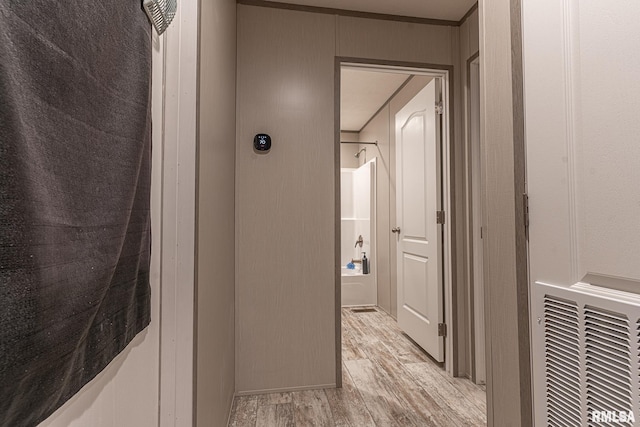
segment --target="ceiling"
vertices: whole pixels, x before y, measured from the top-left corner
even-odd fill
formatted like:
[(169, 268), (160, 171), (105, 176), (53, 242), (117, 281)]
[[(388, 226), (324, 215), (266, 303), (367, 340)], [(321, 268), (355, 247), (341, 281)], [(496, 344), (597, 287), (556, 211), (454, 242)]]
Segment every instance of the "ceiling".
[(369, 71), (343, 67), (341, 71), (341, 131), (359, 131), (404, 83), (410, 76), (409, 74)]
[(283, 3), (354, 11), (403, 16), (426, 18), (455, 21), (459, 21), (476, 2), (476, 0), (268, 0)]

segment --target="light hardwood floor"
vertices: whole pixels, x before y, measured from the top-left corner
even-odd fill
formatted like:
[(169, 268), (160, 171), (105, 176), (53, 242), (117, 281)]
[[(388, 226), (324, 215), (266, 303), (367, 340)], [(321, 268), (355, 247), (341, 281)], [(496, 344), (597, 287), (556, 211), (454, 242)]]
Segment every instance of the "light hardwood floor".
[(276, 427), (328, 426), (345, 427), (388, 426), (486, 426), (486, 397), (484, 388), (476, 385), (466, 379), (448, 377), (442, 368), (401, 332), (393, 318), (379, 309), (374, 312), (355, 313), (343, 307), (342, 313), (343, 335), (343, 388), (304, 391), (235, 397), (229, 426), (240, 427)]

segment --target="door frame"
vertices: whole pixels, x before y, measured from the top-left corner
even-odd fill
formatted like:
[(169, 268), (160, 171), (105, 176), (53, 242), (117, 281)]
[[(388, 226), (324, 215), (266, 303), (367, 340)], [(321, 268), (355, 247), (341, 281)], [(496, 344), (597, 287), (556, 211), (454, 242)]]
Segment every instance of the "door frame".
[[(484, 310), (477, 310), (478, 306), (484, 302), (484, 278), (481, 271), (479, 276), (476, 268), (478, 261), (483, 268), (483, 261), (476, 259), (477, 249), (483, 250), (482, 240), (478, 244), (474, 241), (478, 234), (473, 224), (482, 224), (482, 202), (484, 198), (481, 175), (483, 161), (481, 153), (480, 140), (480, 129), (478, 129), (477, 142), (478, 148), (474, 151), (471, 129), (471, 119), (473, 111), (471, 100), (472, 84), (472, 67), (477, 67), (478, 79), (478, 103), (480, 103), (480, 89), (479, 85), (480, 59), (479, 51), (477, 51), (466, 60), (465, 113), (465, 135), (466, 153), (465, 157), (467, 180), (466, 191), (468, 231), (467, 241), (469, 289), (468, 297), (469, 303), (469, 335), (471, 379), (474, 383), (486, 383), (486, 348)], [(484, 374), (479, 380), (478, 370), (479, 365), (483, 366)], [(480, 339), (485, 341), (484, 345), (478, 347), (477, 343)], [(480, 164), (480, 171), (476, 171), (474, 166)]]
[[(531, 367), (530, 336), (528, 261), (524, 196), (526, 192), (525, 169), (525, 120), (523, 83), (522, 0), (502, 1), (495, 2), (480, 0), (478, 5), (479, 23), (481, 126), (481, 144), (484, 163), (483, 178), (485, 193), (482, 201), (486, 234), (483, 240), (484, 260), (487, 395), (487, 425), (510, 425), (533, 426)], [(499, 369), (493, 369), (493, 359), (500, 364)]]
[(162, 63), (154, 63), (155, 80), (153, 85), (163, 86), (158, 115), (163, 119), (154, 123), (154, 142), (160, 143), (153, 150), (159, 150), (161, 159), (160, 182), (153, 183), (161, 187), (159, 217), (161, 229), (154, 238), (160, 241), (160, 305), (159, 322), (160, 326), (159, 355), (158, 426), (165, 427), (193, 424), (195, 391), (195, 296), (196, 198), (197, 133), (198, 67), (198, 19), (200, 11), (198, 2), (179, 2), (176, 18), (166, 32), (162, 44), (162, 51), (155, 57)]
[(335, 282), (335, 311), (336, 387), (342, 387), (341, 294), (341, 208), (340, 169), (340, 121), (341, 67), (345, 65), (359, 67), (363, 69), (409, 71), (416, 74), (429, 75), (442, 78), (442, 94), (445, 111), (442, 117), (442, 207), (445, 212), (445, 223), (443, 229), (443, 274), (445, 323), (448, 331), (445, 341), (445, 371), (453, 376), (457, 376), (457, 344), (458, 338), (456, 285), (455, 246), (455, 215), (453, 210), (454, 190), (454, 175), (455, 171), (452, 141), (454, 137), (454, 67), (449, 65), (382, 60), (336, 56), (334, 68), (335, 81), (334, 86), (334, 164), (335, 212), (334, 216), (335, 232), (335, 262), (334, 266)]

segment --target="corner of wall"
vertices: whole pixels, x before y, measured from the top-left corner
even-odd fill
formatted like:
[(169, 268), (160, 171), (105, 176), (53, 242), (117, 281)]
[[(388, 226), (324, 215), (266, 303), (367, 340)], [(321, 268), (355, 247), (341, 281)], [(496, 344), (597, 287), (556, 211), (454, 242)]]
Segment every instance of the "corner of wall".
[(197, 277), (196, 326), (197, 336), (195, 392), (196, 401), (194, 418), (199, 426), (226, 425), (230, 414), (235, 390), (235, 184), (236, 91), (236, 3), (228, 0), (201, 1), (199, 37), (199, 96), (197, 222)]

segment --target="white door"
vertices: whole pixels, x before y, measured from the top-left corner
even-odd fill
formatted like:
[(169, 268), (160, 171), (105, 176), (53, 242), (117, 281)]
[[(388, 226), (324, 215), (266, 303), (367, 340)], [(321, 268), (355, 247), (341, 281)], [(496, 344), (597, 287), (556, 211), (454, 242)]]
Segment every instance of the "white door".
[[(616, 301), (640, 292), (640, 78), (640, 28), (636, 20), (640, 13), (640, 3), (636, 1), (599, 2), (574, 0), (525, 0), (522, 5), (525, 118), (527, 169), (530, 221), (529, 237), (532, 352), (536, 425), (565, 425), (584, 425), (593, 414), (589, 411), (630, 411), (638, 390), (631, 385), (638, 379), (637, 333), (640, 329), (640, 312), (626, 320), (632, 330), (630, 351), (616, 350), (608, 352), (618, 327), (617, 319), (608, 323), (616, 326), (603, 339), (604, 345), (595, 339), (596, 329), (585, 339), (575, 340), (575, 353), (586, 351), (589, 368), (581, 370), (588, 383), (586, 393), (587, 404), (582, 407), (564, 403), (567, 399), (552, 399), (548, 396), (582, 395), (565, 384), (559, 389), (552, 389), (545, 363), (555, 357), (553, 342), (545, 342), (544, 330), (548, 327), (562, 331), (570, 320), (547, 327), (546, 285), (607, 295), (604, 299)], [(566, 311), (582, 322), (590, 316), (585, 308), (568, 302)], [(607, 319), (626, 316), (606, 312), (597, 316)], [(640, 405), (635, 407), (636, 426), (640, 425)], [(560, 368), (567, 371), (572, 363), (563, 363)], [(603, 369), (596, 368), (600, 361), (608, 366)], [(574, 363), (580, 358), (573, 357), (568, 361)], [(558, 360), (567, 360), (563, 352)]]
[(397, 275), (398, 303), (397, 318), (400, 328), (439, 362), (444, 362), (444, 338), (439, 333), (439, 324), (443, 323), (442, 240), (442, 226), (438, 224), (437, 213), (441, 208), (440, 133), (440, 116), (436, 111), (436, 104), (440, 99), (440, 80), (435, 78), (396, 114), (396, 151), (397, 225), (395, 229), (398, 241), (397, 250)]

